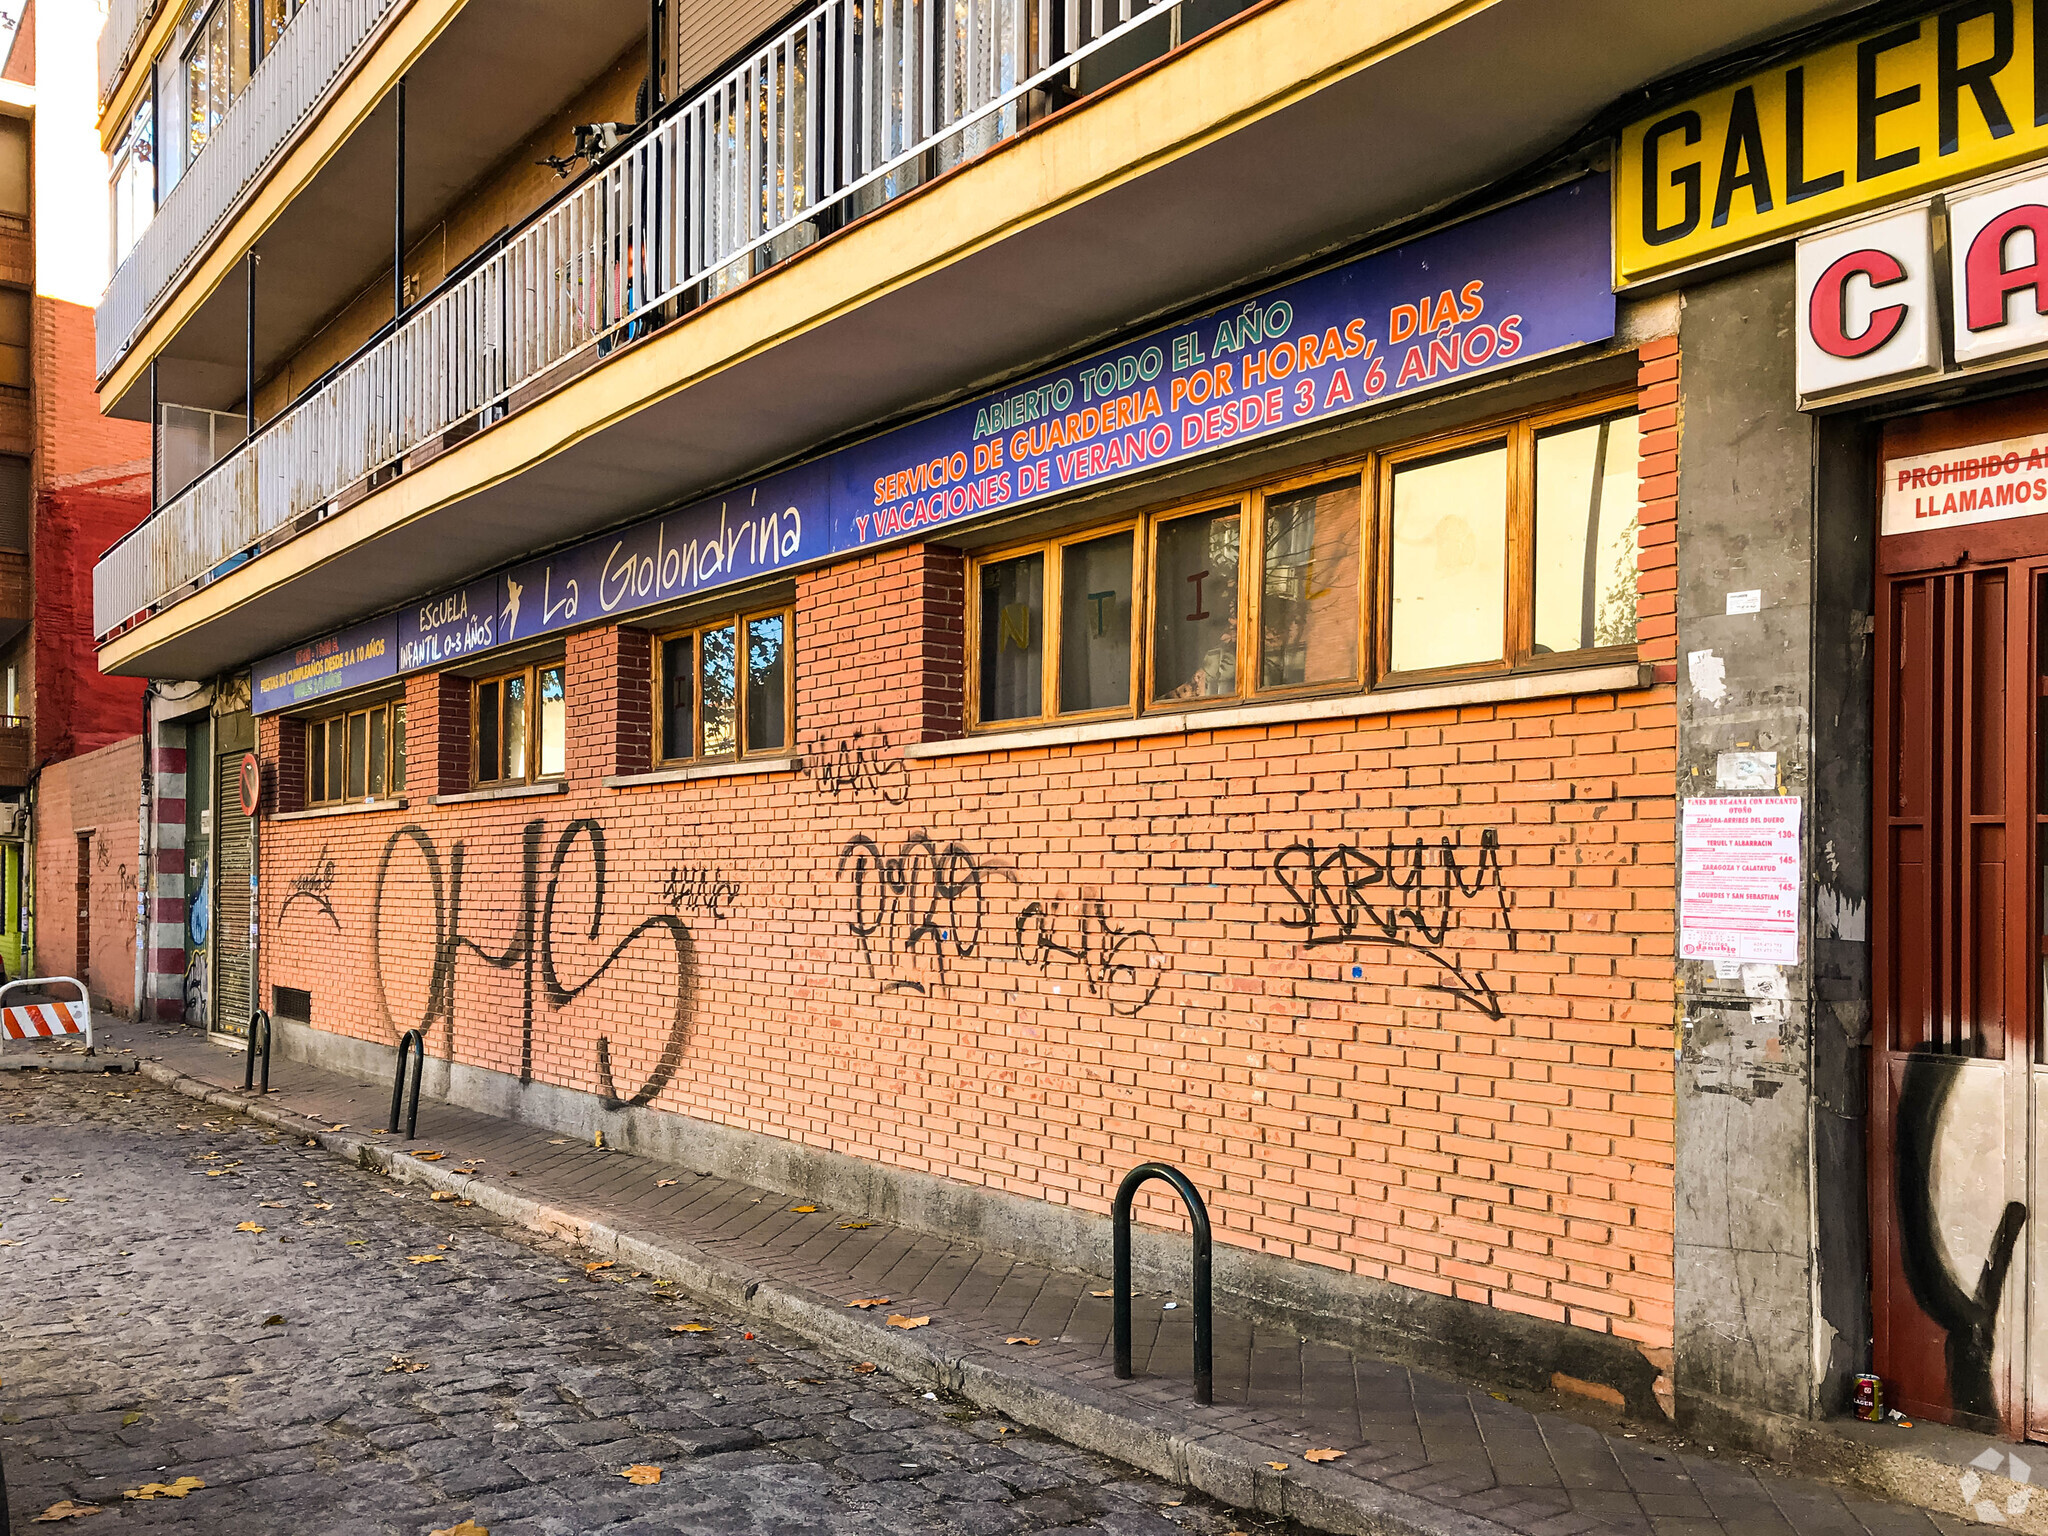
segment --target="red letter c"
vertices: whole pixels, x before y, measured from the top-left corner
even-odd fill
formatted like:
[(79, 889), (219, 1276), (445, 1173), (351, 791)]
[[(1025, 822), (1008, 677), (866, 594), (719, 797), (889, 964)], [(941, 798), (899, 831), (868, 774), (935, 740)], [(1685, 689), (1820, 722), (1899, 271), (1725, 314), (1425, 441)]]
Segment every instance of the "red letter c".
[(1864, 275), (1874, 290), (1906, 280), (1905, 269), (1895, 257), (1881, 250), (1867, 249), (1850, 253), (1836, 260), (1819, 278), (1809, 301), (1809, 331), (1818, 347), (1830, 355), (1847, 360), (1865, 356), (1887, 344), (1902, 326), (1907, 312), (1906, 305), (1892, 305), (1874, 309), (1862, 334), (1852, 337), (1845, 332), (1845, 290), (1850, 277)]

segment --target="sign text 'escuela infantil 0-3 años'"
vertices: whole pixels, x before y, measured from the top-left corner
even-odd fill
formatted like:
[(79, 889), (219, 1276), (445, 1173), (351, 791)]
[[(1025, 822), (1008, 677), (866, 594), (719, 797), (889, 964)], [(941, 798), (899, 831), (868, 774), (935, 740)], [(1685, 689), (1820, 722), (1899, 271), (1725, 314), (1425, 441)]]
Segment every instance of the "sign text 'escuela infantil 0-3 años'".
[(2048, 40), (2039, 24), (2041, 0), (1956, 0), (1919, 16), (1877, 27), (1649, 115), (1624, 130), (1616, 175), (1616, 275), (1621, 282), (1637, 280), (2030, 159), (2048, 150)]
[(615, 617), (1009, 510), (1107, 481), (1613, 336), (1609, 180), (1595, 174), (1129, 342), (699, 503), (588, 540), (265, 660), (254, 668), (255, 709), (263, 713), (556, 631)]

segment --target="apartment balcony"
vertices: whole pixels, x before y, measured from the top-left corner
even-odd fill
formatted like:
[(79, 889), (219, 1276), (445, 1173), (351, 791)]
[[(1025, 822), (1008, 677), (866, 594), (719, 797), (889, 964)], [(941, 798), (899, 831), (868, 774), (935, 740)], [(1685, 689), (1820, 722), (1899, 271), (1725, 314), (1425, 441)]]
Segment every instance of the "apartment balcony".
[[(824, 0), (705, 89), (676, 104), (172, 500), (96, 565), (93, 621), (107, 670), (195, 677), (715, 486), (1013, 375), (1102, 336), (1453, 201), (1560, 144), (1625, 91), (1790, 21), (1785, 0), (1726, 0), (1719, 7), (1640, 7), (1627, 0), (1505, 0), (1477, 9), (1447, 0), (1278, 0), (1205, 32), (1194, 22), (1239, 8), (1190, 0)], [(1066, 30), (1035, 24), (1058, 7)], [(1840, 5), (1789, 6), (1807, 18)]]

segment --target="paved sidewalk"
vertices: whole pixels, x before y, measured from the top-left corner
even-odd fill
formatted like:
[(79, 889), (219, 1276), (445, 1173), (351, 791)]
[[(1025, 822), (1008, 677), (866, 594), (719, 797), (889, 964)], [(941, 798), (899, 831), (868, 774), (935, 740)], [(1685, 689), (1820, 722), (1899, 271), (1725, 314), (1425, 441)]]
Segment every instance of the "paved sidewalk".
[[(331, 1151), (473, 1199), (480, 1207), (585, 1244), (820, 1342), (1233, 1503), (1331, 1531), (1429, 1536), (1564, 1536), (1609, 1532), (1664, 1536), (1820, 1536), (1963, 1531), (1971, 1522), (1681, 1450), (1497, 1399), (1483, 1390), (1262, 1328), (1222, 1310), (1216, 1314), (1216, 1405), (1196, 1407), (1189, 1384), (1193, 1309), (1158, 1295), (1138, 1298), (1135, 1382), (1113, 1380), (1107, 1278), (1055, 1271), (744, 1185), (589, 1145), (530, 1126), (423, 1099), (418, 1142), (382, 1136), (390, 1089), (279, 1059), (266, 1100), (240, 1094), (242, 1056), (207, 1045), (197, 1031), (112, 1025), (103, 1048), (133, 1047), (148, 1075), (315, 1137)], [(889, 1314), (930, 1317), (914, 1332), (886, 1327)], [(1302, 1458), (1313, 1447), (1343, 1451), (1343, 1458), (1312, 1465)], [(878, 1296), (890, 1304), (858, 1311), (846, 1303)]]

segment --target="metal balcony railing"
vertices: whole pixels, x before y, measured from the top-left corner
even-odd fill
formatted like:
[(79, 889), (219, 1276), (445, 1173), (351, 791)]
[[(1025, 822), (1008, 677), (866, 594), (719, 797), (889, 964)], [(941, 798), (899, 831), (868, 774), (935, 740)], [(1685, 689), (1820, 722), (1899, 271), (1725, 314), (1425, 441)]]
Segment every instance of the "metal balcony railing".
[[(276, 159), (400, 0), (308, 0), (274, 41), (233, 103), (162, 203), (132, 249), (115, 272), (96, 311), (96, 363), (102, 380), (129, 349), (157, 302), (203, 250), (245, 190)], [(148, 0), (116, 0), (102, 39), (102, 66), (121, 11), (153, 10)]]
[(679, 103), (490, 254), (411, 310), (403, 322), (272, 421), (108, 552), (94, 569), (94, 623), (100, 638), (212, 571), (239, 560), (281, 528), (479, 414), (583, 347), (629, 338), (687, 292), (714, 293), (751, 275), (759, 263), (801, 247), (823, 224), (865, 211), (916, 184), (930, 164), (958, 163), (1017, 131), (1026, 97), (1142, 25), (1166, 26), (1181, 0), (824, 0), (716, 82)]
[(156, 14), (163, 0), (109, 0), (106, 20), (98, 40), (98, 102), (103, 107), (110, 100), (139, 40)]

